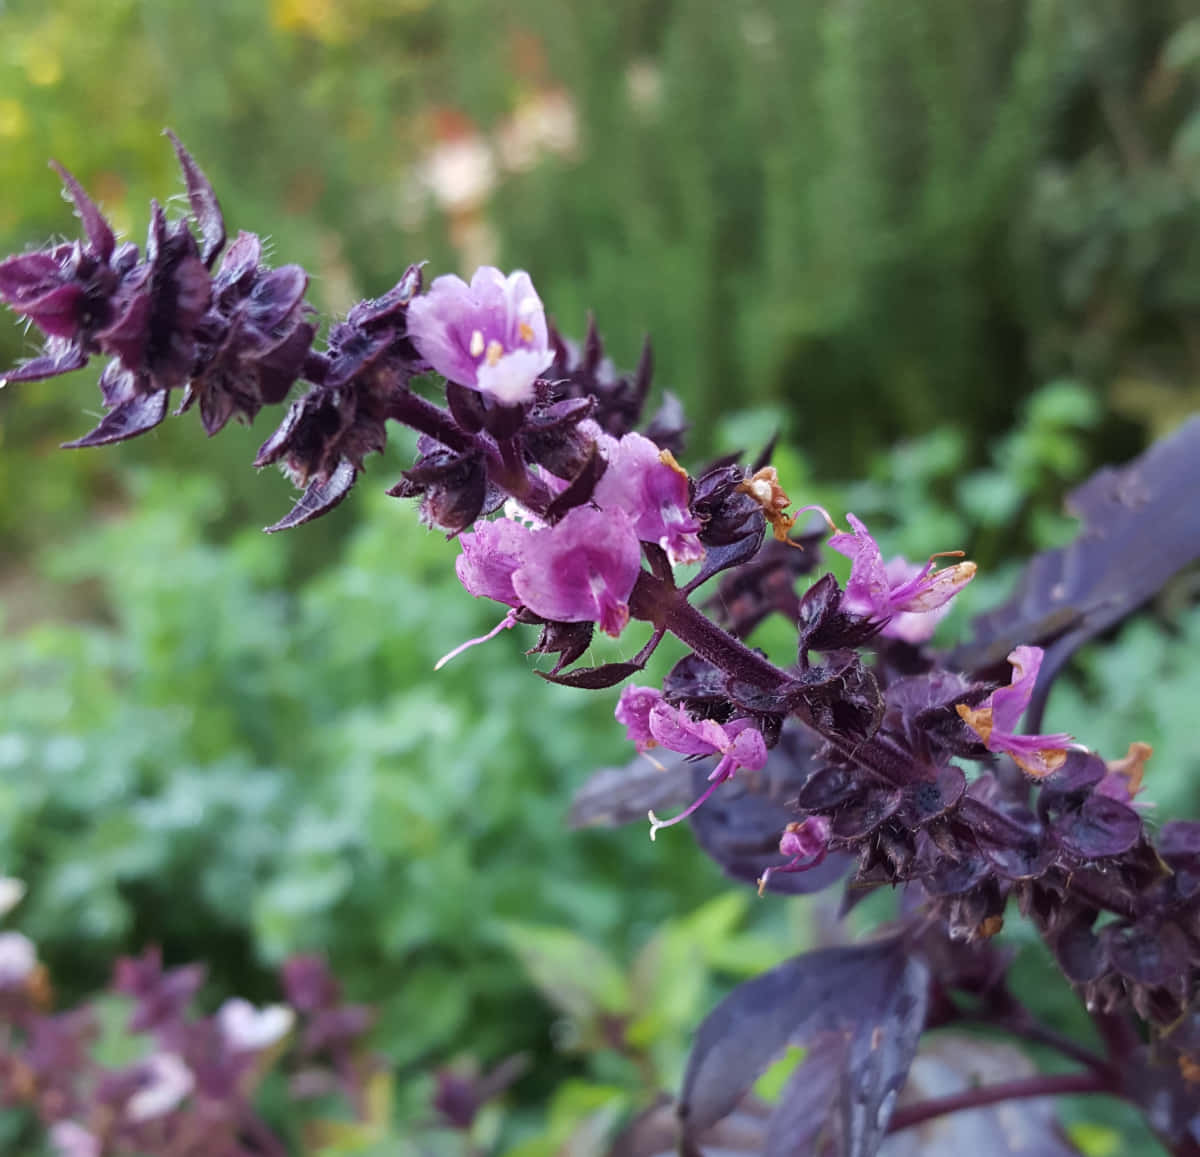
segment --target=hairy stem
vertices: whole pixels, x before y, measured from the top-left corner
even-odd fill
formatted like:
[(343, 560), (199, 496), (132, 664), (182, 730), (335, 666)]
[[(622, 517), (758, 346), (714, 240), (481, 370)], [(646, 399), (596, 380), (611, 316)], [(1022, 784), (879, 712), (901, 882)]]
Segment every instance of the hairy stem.
[(889, 1133), (906, 1129), (943, 1115), (1013, 1100), (1070, 1094), (1102, 1093), (1116, 1095), (1116, 1091), (1110, 1079), (1093, 1072), (1064, 1074), (1044, 1074), (1012, 1081), (980, 1086), (954, 1094), (901, 1107), (893, 1115), (888, 1128)]

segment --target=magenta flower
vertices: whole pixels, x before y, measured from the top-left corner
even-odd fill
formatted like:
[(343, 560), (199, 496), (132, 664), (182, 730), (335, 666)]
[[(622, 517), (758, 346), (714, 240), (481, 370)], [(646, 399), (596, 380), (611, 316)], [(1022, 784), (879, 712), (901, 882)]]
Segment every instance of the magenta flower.
[(829, 538), (828, 547), (851, 559), (852, 566), (842, 602), (843, 610), (866, 618), (896, 620), (883, 629), (882, 634), (912, 642), (924, 642), (932, 633), (937, 619), (925, 624), (907, 617), (941, 610), (975, 576), (977, 566), (969, 560), (935, 571), (933, 557), (922, 567), (897, 558), (885, 565), (879, 546), (862, 522), (853, 514), (846, 515), (853, 532), (838, 532)]
[(484, 597), (515, 607), (520, 606), (522, 601), (513, 588), (512, 576), (521, 564), (523, 551), (532, 533), (529, 528), (509, 518), (478, 522), (474, 531), (459, 536), (462, 552), (456, 562), (456, 572), (461, 583), (474, 597)]
[(831, 831), (831, 823), (824, 815), (808, 816), (804, 821), (789, 823), (780, 838), (779, 854), (790, 857), (788, 863), (777, 867), (767, 868), (757, 882), (759, 895), (763, 894), (770, 876), (775, 873), (786, 873), (804, 871), (817, 866), (826, 859)]
[[(953, 592), (942, 605), (928, 611), (910, 610), (897, 611), (879, 631), (881, 636), (917, 645), (927, 642), (933, 635), (939, 622), (949, 613)], [(887, 579), (893, 590), (900, 590), (911, 581), (918, 579), (929, 566), (910, 562), (901, 556), (896, 556), (886, 563), (885, 570)], [(964, 585), (974, 573), (974, 563), (962, 564), (971, 568), (971, 574), (963, 581)], [(946, 574), (955, 569), (951, 567), (939, 573)]]
[(1030, 702), (1044, 654), (1041, 648), (1030, 646), (1018, 646), (1007, 657), (1014, 670), (1011, 683), (994, 691), (978, 709), (964, 704), (955, 706), (959, 715), (980, 738), (987, 749), (999, 753), (1007, 753), (1022, 770), (1036, 778), (1048, 776), (1062, 766), (1067, 756), (1067, 747), (1075, 742), (1069, 734), (1019, 735), (1015, 732), (1019, 719)]
[(532, 531), (521, 549), (521, 564), (512, 574), (513, 591), (524, 606), (544, 619), (562, 622), (597, 622), (604, 632), (616, 638), (629, 620), (628, 600), (641, 569), (641, 547), (630, 518), (621, 510), (601, 511), (591, 507), (575, 507), (556, 525)]
[(662, 692), (654, 688), (630, 685), (623, 688), (614, 714), (617, 721), (626, 727), (628, 739), (634, 743), (638, 752), (643, 753), (659, 744), (650, 730), (650, 716), (653, 708), (663, 703), (664, 699)]
[(654, 839), (658, 830), (678, 823), (696, 811), (722, 783), (731, 778), (740, 767), (758, 771), (766, 764), (767, 748), (761, 732), (746, 718), (734, 719), (723, 725), (713, 720), (693, 719), (683, 707), (674, 708), (662, 700), (651, 702), (652, 692), (644, 697), (635, 694), (649, 689), (635, 688), (626, 704), (626, 712), (633, 723), (627, 723), (630, 737), (643, 752), (650, 744), (643, 736), (642, 710), (646, 703), (650, 704), (644, 730), (648, 731), (650, 740), (676, 752), (693, 756), (720, 754), (722, 758), (709, 776), (710, 786), (682, 812), (669, 820), (659, 820), (652, 810), (648, 814), (651, 824), (650, 837)]
[(668, 451), (660, 451), (653, 441), (631, 432), (620, 439), (599, 435), (598, 439), (609, 466), (595, 487), (592, 500), (603, 509), (622, 509), (632, 518), (639, 540), (659, 544), (673, 564), (699, 562), (705, 551), (697, 536), (701, 526), (689, 509), (688, 476)]
[(427, 293), (413, 299), (407, 310), (407, 333), (420, 354), (444, 377), (460, 385), (473, 388), (505, 405), (529, 401), (534, 397), (534, 382), (553, 362), (543, 305), (527, 273), (518, 271), (506, 277), (500, 270), (486, 265), (476, 271), (469, 286), (454, 274), (436, 278)]

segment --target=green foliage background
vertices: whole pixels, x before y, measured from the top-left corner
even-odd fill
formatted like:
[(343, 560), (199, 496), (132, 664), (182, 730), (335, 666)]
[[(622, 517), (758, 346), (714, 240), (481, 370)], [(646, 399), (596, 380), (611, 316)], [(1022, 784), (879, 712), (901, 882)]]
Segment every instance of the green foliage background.
[[(270, 234), (275, 257), (313, 270), (312, 299), (327, 315), (388, 288), (411, 259), (462, 272), (481, 245), (506, 267), (527, 267), (565, 331), (578, 333), (592, 309), (618, 363), (631, 364), (649, 331), (662, 381), (681, 394), (694, 421), (692, 458), (786, 434), (780, 466), (793, 497), (857, 511), (912, 557), (962, 545), (988, 572), (955, 622), (1003, 595), (1017, 557), (1069, 534), (1058, 498), (1100, 461), (1128, 456), (1195, 404), (1200, 374), (1200, 17), (1190, 0), (861, 0), (618, 0), (613, 4), (398, 0), (6, 2), (0, 16), (0, 252), (16, 251), (74, 228), (46, 159), (70, 166), (128, 234), (142, 234), (148, 200), (181, 192), (161, 127), (174, 127), (212, 177), (231, 225)], [(680, 832), (652, 847), (640, 832), (567, 834), (561, 824), (568, 794), (596, 764), (626, 757), (604, 696), (573, 695), (522, 675), (516, 631), (430, 675), (436, 656), (495, 621), (456, 586), (449, 547), (380, 493), (406, 463), (402, 447), (372, 465), (351, 501), (321, 523), (270, 541), (256, 531), (288, 507), (287, 484), (246, 468), (271, 419), (207, 443), (189, 418), (109, 453), (58, 453), (57, 442), (86, 430), (98, 407), (89, 372), (0, 394), (0, 867), (30, 882), (19, 926), (36, 939), (65, 999), (103, 983), (113, 954), (160, 941), (169, 959), (211, 962), (210, 1000), (232, 991), (266, 1000), (270, 966), (292, 950), (328, 951), (354, 996), (380, 1004), (379, 1046), (396, 1068), (396, 1137), (426, 1114), (427, 1070), (463, 1053), (489, 1064), (518, 1049), (536, 1058), (508, 1116), (483, 1120), (480, 1137), (549, 1153), (591, 1122), (609, 1126), (656, 1082), (674, 1082), (689, 1031), (722, 986), (795, 950), (814, 934), (806, 905), (743, 904)], [(1164, 815), (1196, 812), (1195, 746), (1181, 725), (1198, 676), (1189, 658), (1199, 624), (1183, 585), (1103, 652), (1093, 651), (1053, 703), (1053, 721), (1115, 756), (1135, 737), (1158, 746), (1150, 790)], [(446, 202), (419, 179), (435, 150), (477, 139), (500, 174), (486, 197)], [(517, 164), (502, 161), (504, 134), (565, 101), (574, 129)], [(0, 365), (32, 352), (20, 327), (0, 325)], [(599, 1029), (605, 1015), (619, 1017), (632, 1044), (615, 1051)], [(390, 1119), (342, 1148), (363, 1153), (390, 1136)], [(593, 991), (563, 993), (556, 976), (609, 977)], [(1092, 1111), (1091, 1153), (1112, 1140)]]

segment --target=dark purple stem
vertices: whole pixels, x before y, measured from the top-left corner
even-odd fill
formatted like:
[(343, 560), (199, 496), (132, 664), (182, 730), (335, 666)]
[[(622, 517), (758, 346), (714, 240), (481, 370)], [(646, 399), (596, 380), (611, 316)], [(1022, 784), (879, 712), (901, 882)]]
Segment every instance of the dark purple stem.
[(393, 394), (388, 407), (388, 417), (432, 438), (452, 450), (460, 452), (476, 449), (482, 453), (487, 463), (489, 479), (536, 514), (544, 514), (554, 497), (543, 481), (529, 473), (519, 454), (503, 454), (490, 439), (483, 435), (473, 435), (461, 429), (447, 410), (406, 389), (399, 389)]
[(1071, 1094), (1090, 1094), (1099, 1093), (1118, 1095), (1110, 1080), (1094, 1072), (1066, 1074), (1045, 1074), (1013, 1081), (975, 1087), (962, 1092), (901, 1107), (893, 1115), (888, 1128), (889, 1133), (901, 1131), (940, 1116), (1012, 1100)]
[(1052, 1048), (1064, 1056), (1086, 1066), (1099, 1075), (1113, 1081), (1117, 1079), (1116, 1069), (1103, 1055), (1085, 1047), (1069, 1037), (1037, 1021), (1019, 1005), (1019, 1011), (1007, 1016), (998, 1016), (993, 1019), (981, 1015), (977, 1023), (992, 1026), (1031, 1042)]
[(684, 594), (646, 572), (641, 573), (630, 599), (631, 611), (635, 617), (649, 621), (675, 635), (701, 658), (736, 679), (770, 690), (780, 690), (792, 681), (785, 672), (735, 638), (688, 602)]

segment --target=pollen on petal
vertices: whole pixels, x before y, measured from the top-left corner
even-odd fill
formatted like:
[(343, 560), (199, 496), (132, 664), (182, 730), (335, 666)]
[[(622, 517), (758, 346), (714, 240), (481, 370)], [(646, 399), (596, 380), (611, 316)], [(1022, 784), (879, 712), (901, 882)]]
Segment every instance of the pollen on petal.
[(956, 704), (956, 711), (962, 719), (980, 738), (982, 742), (986, 745), (993, 729), (993, 710), (989, 707), (976, 709), (970, 707), (966, 704)]

